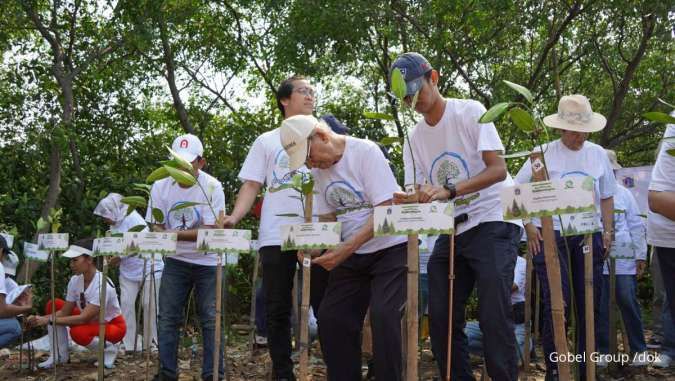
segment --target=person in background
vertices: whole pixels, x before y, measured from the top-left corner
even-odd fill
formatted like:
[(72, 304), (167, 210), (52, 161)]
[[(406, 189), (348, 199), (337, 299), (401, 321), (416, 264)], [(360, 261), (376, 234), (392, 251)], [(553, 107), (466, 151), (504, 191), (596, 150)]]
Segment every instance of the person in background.
[[(68, 341), (68, 332), (65, 326), (70, 326), (70, 335), (74, 342), (87, 348), (92, 351), (97, 351), (99, 344), (99, 312), (101, 307), (100, 296), (101, 281), (106, 287), (104, 319), (105, 328), (104, 367), (113, 368), (118, 351), (118, 343), (122, 340), (126, 332), (126, 324), (120, 308), (115, 287), (110, 280), (97, 270), (92, 253), (93, 239), (83, 239), (70, 246), (61, 256), (70, 260), (70, 268), (74, 274), (68, 284), (65, 301), (61, 299), (55, 299), (56, 315), (53, 321), (52, 310), (53, 306), (51, 300), (46, 304), (45, 315), (28, 317), (28, 324), (35, 327), (47, 326), (50, 349), (50, 355), (48, 359), (37, 366), (44, 369), (53, 367), (55, 363), (59, 364), (68, 362), (69, 358)], [(56, 342), (54, 342), (53, 330), (56, 330)]]
[[(639, 303), (637, 299), (637, 278), (641, 277), (646, 267), (647, 246), (646, 241), (646, 228), (641, 218), (637, 202), (631, 192), (618, 182), (614, 200), (615, 238), (610, 256), (616, 256), (616, 300), (625, 325), (633, 361), (632, 366), (645, 366), (649, 364), (645, 355), (647, 350), (643, 328)], [(603, 271), (603, 281), (601, 297), (599, 301), (600, 307), (597, 323), (598, 329), (596, 335), (598, 352), (605, 354), (609, 353), (609, 302), (610, 296), (609, 259), (606, 259)], [(606, 150), (611, 166), (615, 170), (622, 168), (617, 161), (616, 153), (610, 150)], [(603, 356), (596, 366), (607, 367), (607, 361)], [(634, 356), (641, 353), (643, 356)]]
[[(155, 273), (151, 274), (151, 265), (150, 260), (145, 260), (135, 256), (126, 256), (124, 257), (113, 257), (108, 264), (112, 266), (119, 265), (120, 301), (122, 313), (127, 325), (127, 331), (122, 343), (122, 349), (129, 351), (142, 348), (143, 340), (137, 340), (136, 313), (136, 299), (140, 290), (143, 313), (143, 334), (150, 334), (151, 349), (156, 349), (157, 343), (157, 329), (156, 325), (157, 311), (157, 300), (159, 293), (162, 270), (165, 263), (159, 258), (155, 259), (154, 268)], [(128, 232), (132, 228), (142, 226), (142, 231), (148, 231), (146, 222), (136, 210), (127, 214), (128, 206), (121, 202), (123, 196), (116, 193), (110, 193), (98, 203), (93, 213), (103, 219), (113, 234)], [(150, 297), (155, 297), (154, 308), (150, 308)], [(154, 295), (151, 296), (151, 287), (154, 287)], [(151, 284), (151, 279), (154, 275), (154, 285)]]
[(7, 290), (5, 276), (5, 265), (11, 265), (9, 257), (10, 255), (10, 250), (4, 237), (0, 236), (0, 348), (5, 348), (11, 344), (21, 336), (21, 327), (17, 319), (17, 316), (29, 313), (32, 309), (32, 295), (30, 291), (25, 293), (22, 297), (12, 303), (7, 303), (7, 296), (11, 290)]

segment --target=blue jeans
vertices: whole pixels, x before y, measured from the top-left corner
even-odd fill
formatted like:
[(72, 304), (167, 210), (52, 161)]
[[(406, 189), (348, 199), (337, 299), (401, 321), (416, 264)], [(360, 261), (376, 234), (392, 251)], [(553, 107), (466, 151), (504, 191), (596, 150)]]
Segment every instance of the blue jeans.
[(429, 288), (428, 285), (428, 274), (424, 273), (425, 274), (419, 273), (419, 291), (420, 295), (419, 302), (420, 300), (419, 307), (419, 317), (427, 314)]
[(0, 318), (0, 348), (3, 348), (14, 342), (14, 341), (20, 337), (21, 333), (21, 329), (20, 325), (18, 321), (14, 316), (9, 318)]
[[(483, 334), (480, 328), (480, 325), (478, 321), (470, 321), (466, 323), (464, 332), (468, 339), (468, 346), (470, 353), (480, 356), (483, 356)], [(514, 324), (514, 334), (516, 338), (517, 345), (516, 348), (518, 352), (518, 358), (521, 359), (523, 358), (525, 338), (525, 329), (524, 324)], [(530, 339), (531, 343), (532, 339)]]
[(669, 307), (669, 301), (666, 297), (664, 300), (662, 312), (662, 319), (663, 337), (661, 349), (661, 353), (663, 353), (674, 359), (675, 359), (675, 323), (671, 314), (671, 311)]
[[(215, 307), (216, 301), (215, 291), (216, 287), (216, 267), (192, 264), (167, 257), (165, 262), (159, 294), (158, 334), (160, 367), (162, 375), (171, 378), (177, 378), (177, 355), (179, 343), (180, 333), (184, 320), (184, 311), (187, 304), (190, 291), (194, 286), (195, 292), (196, 306), (200, 322), (203, 344), (202, 379), (212, 377), (213, 371), (213, 359), (216, 311)], [(223, 355), (224, 343), (224, 336), (221, 331), (221, 344), (219, 360), (219, 376), (224, 377)]]
[[(647, 349), (646, 346), (640, 310), (636, 295), (637, 285), (637, 280), (635, 275), (616, 275), (616, 301), (622, 315), (630, 347), (631, 353), (638, 353), (643, 352)], [(604, 275), (603, 285), (601, 294), (599, 315), (596, 321), (597, 331), (596, 336), (597, 344), (597, 348), (600, 353), (609, 353), (609, 319), (610, 279), (608, 275)]]

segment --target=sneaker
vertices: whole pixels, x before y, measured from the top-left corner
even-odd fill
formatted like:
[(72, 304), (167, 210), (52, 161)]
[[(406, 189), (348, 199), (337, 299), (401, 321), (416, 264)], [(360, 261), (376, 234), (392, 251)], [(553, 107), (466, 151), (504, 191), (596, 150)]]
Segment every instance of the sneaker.
[(657, 359), (651, 365), (657, 368), (666, 368), (670, 367), (672, 362), (672, 358), (669, 356), (665, 354), (661, 353), (662, 354), (658, 354)]
[(649, 365), (651, 362), (649, 361), (650, 355), (649, 351), (644, 351), (639, 353), (635, 353), (633, 356), (633, 361), (630, 366), (637, 367), (641, 367)]
[(268, 343), (267, 338), (263, 336), (256, 334), (255, 337), (255, 344), (261, 346), (266, 346)]

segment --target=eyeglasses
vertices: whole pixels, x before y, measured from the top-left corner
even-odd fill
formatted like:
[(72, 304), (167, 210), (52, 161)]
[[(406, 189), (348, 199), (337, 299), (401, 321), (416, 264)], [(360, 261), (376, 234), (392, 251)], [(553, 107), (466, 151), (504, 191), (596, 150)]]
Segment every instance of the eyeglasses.
[(86, 307), (86, 300), (84, 292), (80, 293), (79, 301), (80, 305), (80, 308), (83, 309)]
[(313, 88), (307, 87), (298, 87), (300, 88), (295, 88), (294, 91), (304, 96), (308, 96), (312, 98), (315, 98), (316, 94), (316, 92)]

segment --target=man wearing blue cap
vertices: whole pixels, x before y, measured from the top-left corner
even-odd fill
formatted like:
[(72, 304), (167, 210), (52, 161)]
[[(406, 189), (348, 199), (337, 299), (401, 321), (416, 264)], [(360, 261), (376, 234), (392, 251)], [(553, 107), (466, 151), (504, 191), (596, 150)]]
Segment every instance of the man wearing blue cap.
[[(465, 305), (476, 283), (479, 301), (478, 321), (483, 332), (486, 364), (490, 377), (496, 380), (517, 380), (517, 354), (510, 300), (511, 289), (519, 239), (522, 233), (522, 226), (503, 221), (499, 195), (501, 189), (514, 183), (507, 171), (505, 161), (498, 155), (505, 150), (494, 125), (477, 123), (485, 110), (484, 105), (472, 100), (442, 98), (438, 86), (439, 74), (421, 54), (405, 53), (397, 58), (391, 67), (400, 69), (406, 82), (407, 90), (405, 101), (410, 104), (417, 93), (417, 102), (412, 107), (423, 116), (411, 133), (403, 151), (406, 184), (416, 184), (420, 202), (430, 202), (435, 200), (454, 201), (457, 215), (468, 214), (468, 220), (456, 227), (455, 275), (453, 301), (451, 376), (455, 379), (473, 379), (466, 336), (463, 331), (465, 320)], [(429, 312), (431, 344), (441, 375), (445, 377), (447, 364), (449, 284), (448, 277), (449, 236), (443, 235), (437, 240), (427, 268), (429, 284)], [(394, 195), (394, 202), (405, 202), (407, 194), (399, 192)]]

